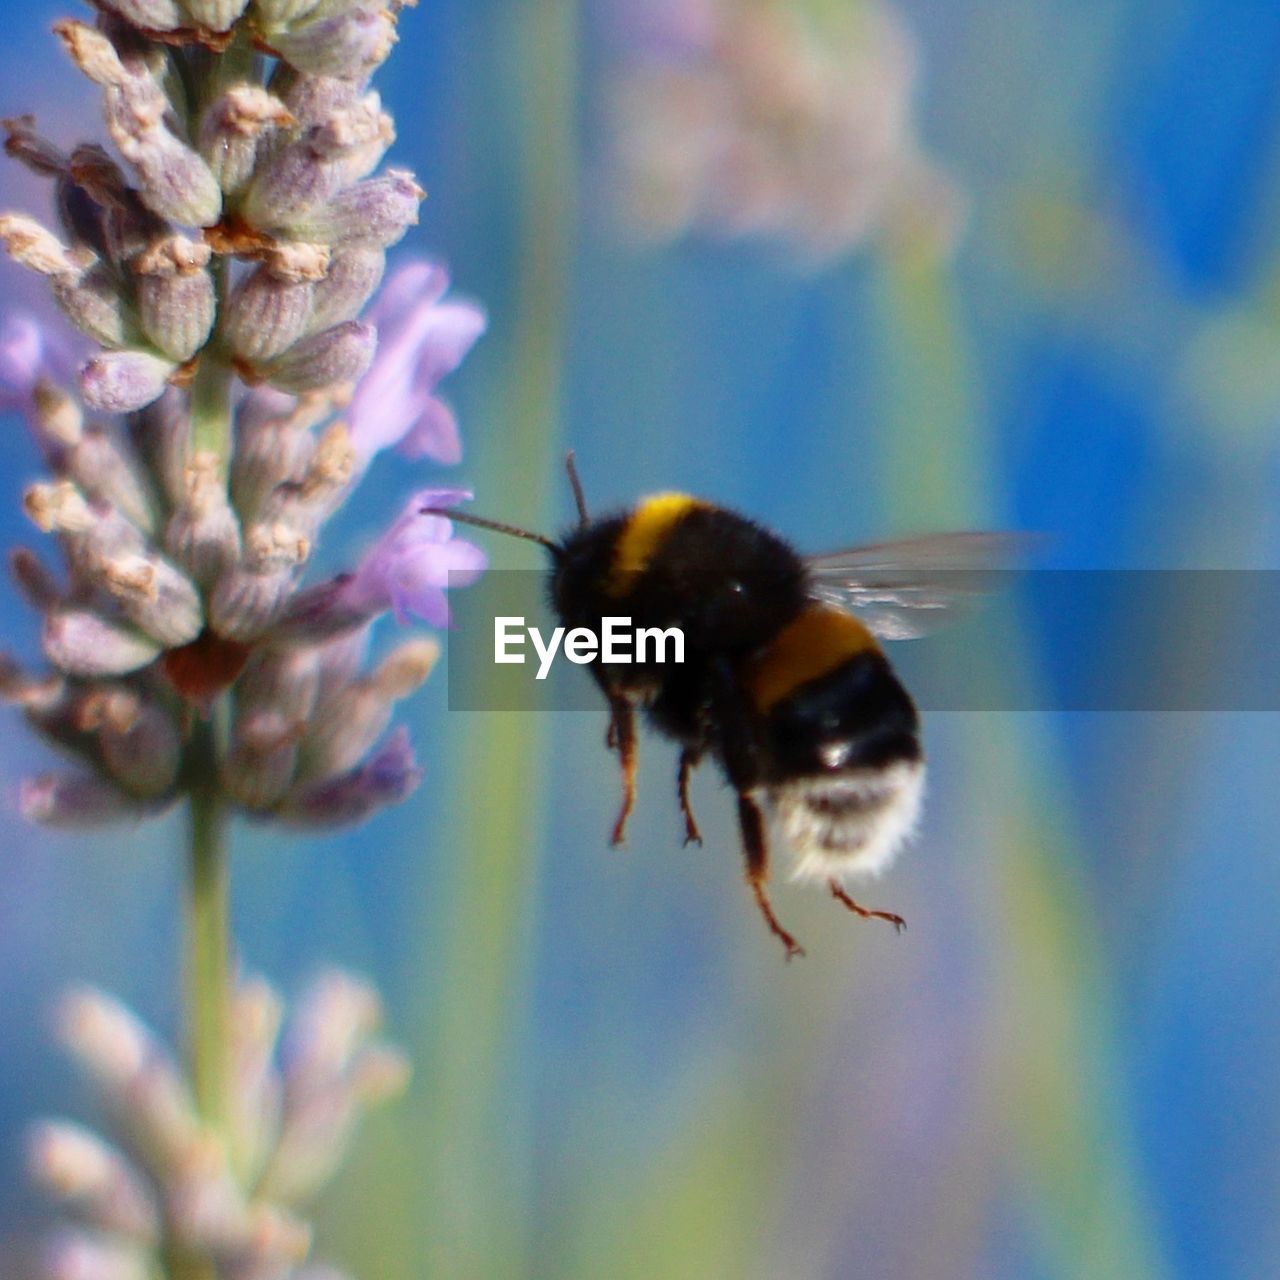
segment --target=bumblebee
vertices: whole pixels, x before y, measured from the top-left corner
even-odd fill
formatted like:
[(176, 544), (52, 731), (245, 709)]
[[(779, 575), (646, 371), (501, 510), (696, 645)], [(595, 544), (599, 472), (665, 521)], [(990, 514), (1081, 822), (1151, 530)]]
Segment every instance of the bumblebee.
[(804, 951), (778, 920), (768, 896), (770, 830), (794, 857), (793, 879), (824, 884), (835, 899), (856, 914), (904, 928), (902, 916), (857, 903), (845, 884), (884, 871), (911, 835), (920, 815), (925, 773), (919, 713), (878, 643), (922, 634), (972, 591), (972, 579), (951, 574), (992, 560), (1009, 540), (1005, 535), (957, 534), (882, 544), (807, 559), (763, 526), (731, 510), (682, 493), (653, 494), (622, 513), (590, 517), (571, 453), (566, 463), (579, 521), (559, 542), (517, 527), (452, 510), (433, 512), (461, 522), (538, 542), (551, 554), (550, 602), (566, 630), (584, 626), (599, 635), (604, 618), (628, 615), (636, 628), (679, 628), (684, 634), (684, 662), (592, 663), (590, 669), (607, 702), (610, 716), (606, 742), (621, 763), (622, 799), (611, 842), (622, 844), (636, 789), (638, 711), (657, 732), (680, 745), (676, 790), (687, 843), (703, 843), (688, 797), (691, 773), (708, 756), (718, 764), (735, 794), (748, 884), (763, 918), (790, 958)]

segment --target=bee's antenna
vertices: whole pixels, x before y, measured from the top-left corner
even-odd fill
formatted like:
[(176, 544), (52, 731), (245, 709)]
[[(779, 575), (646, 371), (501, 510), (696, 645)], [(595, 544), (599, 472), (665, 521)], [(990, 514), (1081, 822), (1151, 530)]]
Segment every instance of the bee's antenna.
[(574, 451), (570, 450), (566, 455), (566, 469), (579, 516), (580, 527), (585, 528), (590, 522), (584, 494), (577, 470)]
[(561, 551), (560, 545), (551, 539), (539, 534), (508, 524), (451, 509), (431, 507), (420, 508), (419, 514), (432, 514), (477, 527), (535, 542), (547, 549), (554, 555), (559, 555)]

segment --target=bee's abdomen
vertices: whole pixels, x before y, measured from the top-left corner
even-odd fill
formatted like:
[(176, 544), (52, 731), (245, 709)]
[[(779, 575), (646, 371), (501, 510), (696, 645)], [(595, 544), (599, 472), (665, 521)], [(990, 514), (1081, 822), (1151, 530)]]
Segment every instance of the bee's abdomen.
[(812, 603), (748, 664), (744, 674), (747, 690), (765, 726), (775, 771), (781, 777), (830, 773), (850, 768), (877, 767), (899, 760), (919, 760), (919, 714), (870, 631), (849, 613)]

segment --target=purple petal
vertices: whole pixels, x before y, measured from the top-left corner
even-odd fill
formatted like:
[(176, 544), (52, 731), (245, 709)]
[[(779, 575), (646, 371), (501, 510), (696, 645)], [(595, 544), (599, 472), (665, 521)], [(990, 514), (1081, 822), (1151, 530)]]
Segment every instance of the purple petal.
[(399, 452), (411, 459), (428, 458), (441, 464), (456, 465), (461, 459), (462, 453), (459, 429), (456, 417), (451, 408), (437, 397), (428, 395), (416, 420), (399, 445)]
[(6, 315), (0, 325), (0, 410), (26, 410), (30, 407), (32, 391), (40, 377), (60, 382), (68, 381), (74, 369), (74, 359), (63, 343), (54, 337), (32, 316), (24, 314)]
[(339, 604), (346, 609), (373, 614), (392, 609), (402, 623), (413, 615), (439, 627), (448, 625), (449, 612), (444, 593), (447, 587), (465, 586), (477, 577), (487, 562), (483, 552), (471, 543), (453, 536), (453, 523), (446, 517), (424, 513), (424, 508), (452, 506), (471, 497), (468, 491), (456, 489), (433, 489), (418, 492), (341, 589)]
[(450, 283), (450, 274), (443, 264), (430, 261), (413, 261), (399, 268), (384, 283), (375, 302), (368, 312), (368, 319), (379, 328), (394, 325), (416, 305), (431, 304), (445, 295)]
[(417, 447), (418, 454), (454, 461), (458, 452), (456, 427), (441, 418), (430, 402), (438, 383), (459, 365), (488, 324), (483, 310), (473, 303), (441, 300), (450, 280), (445, 269), (436, 264), (415, 262), (395, 273), (368, 315), (379, 331), (379, 349), (373, 364), (359, 384), (347, 415), (352, 443), (365, 463), (381, 450), (401, 443), (410, 432), (417, 434), (424, 415), (434, 418), (435, 435), (425, 437), (439, 442), (438, 447)]
[(380, 809), (403, 801), (420, 783), (422, 772), (415, 760), (407, 731), (402, 728), (396, 730), (381, 748), (354, 770), (318, 783), (286, 802), (279, 815), (286, 821), (303, 827), (340, 827), (362, 821)]

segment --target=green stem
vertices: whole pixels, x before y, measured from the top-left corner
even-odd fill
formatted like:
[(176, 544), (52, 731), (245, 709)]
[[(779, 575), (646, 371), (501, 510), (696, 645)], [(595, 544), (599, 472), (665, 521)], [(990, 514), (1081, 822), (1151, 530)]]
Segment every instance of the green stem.
[[(225, 1137), (228, 1118), (230, 981), (229, 907), (229, 861), (225, 842), (226, 806), (211, 776), (211, 759), (190, 791), (190, 840), (189, 891), (186, 922), (188, 1026), (190, 1068), (197, 1107), (202, 1121), (216, 1134)], [(211, 748), (213, 731), (205, 729)]]
[[(219, 459), (221, 473), (225, 475), (229, 465), (232, 415), (231, 394), (233, 371), (216, 344), (211, 343), (201, 351), (190, 392), (191, 432), (192, 453), (211, 453)], [(225, 260), (215, 256), (210, 267), (222, 306), (228, 284), (228, 274)]]

